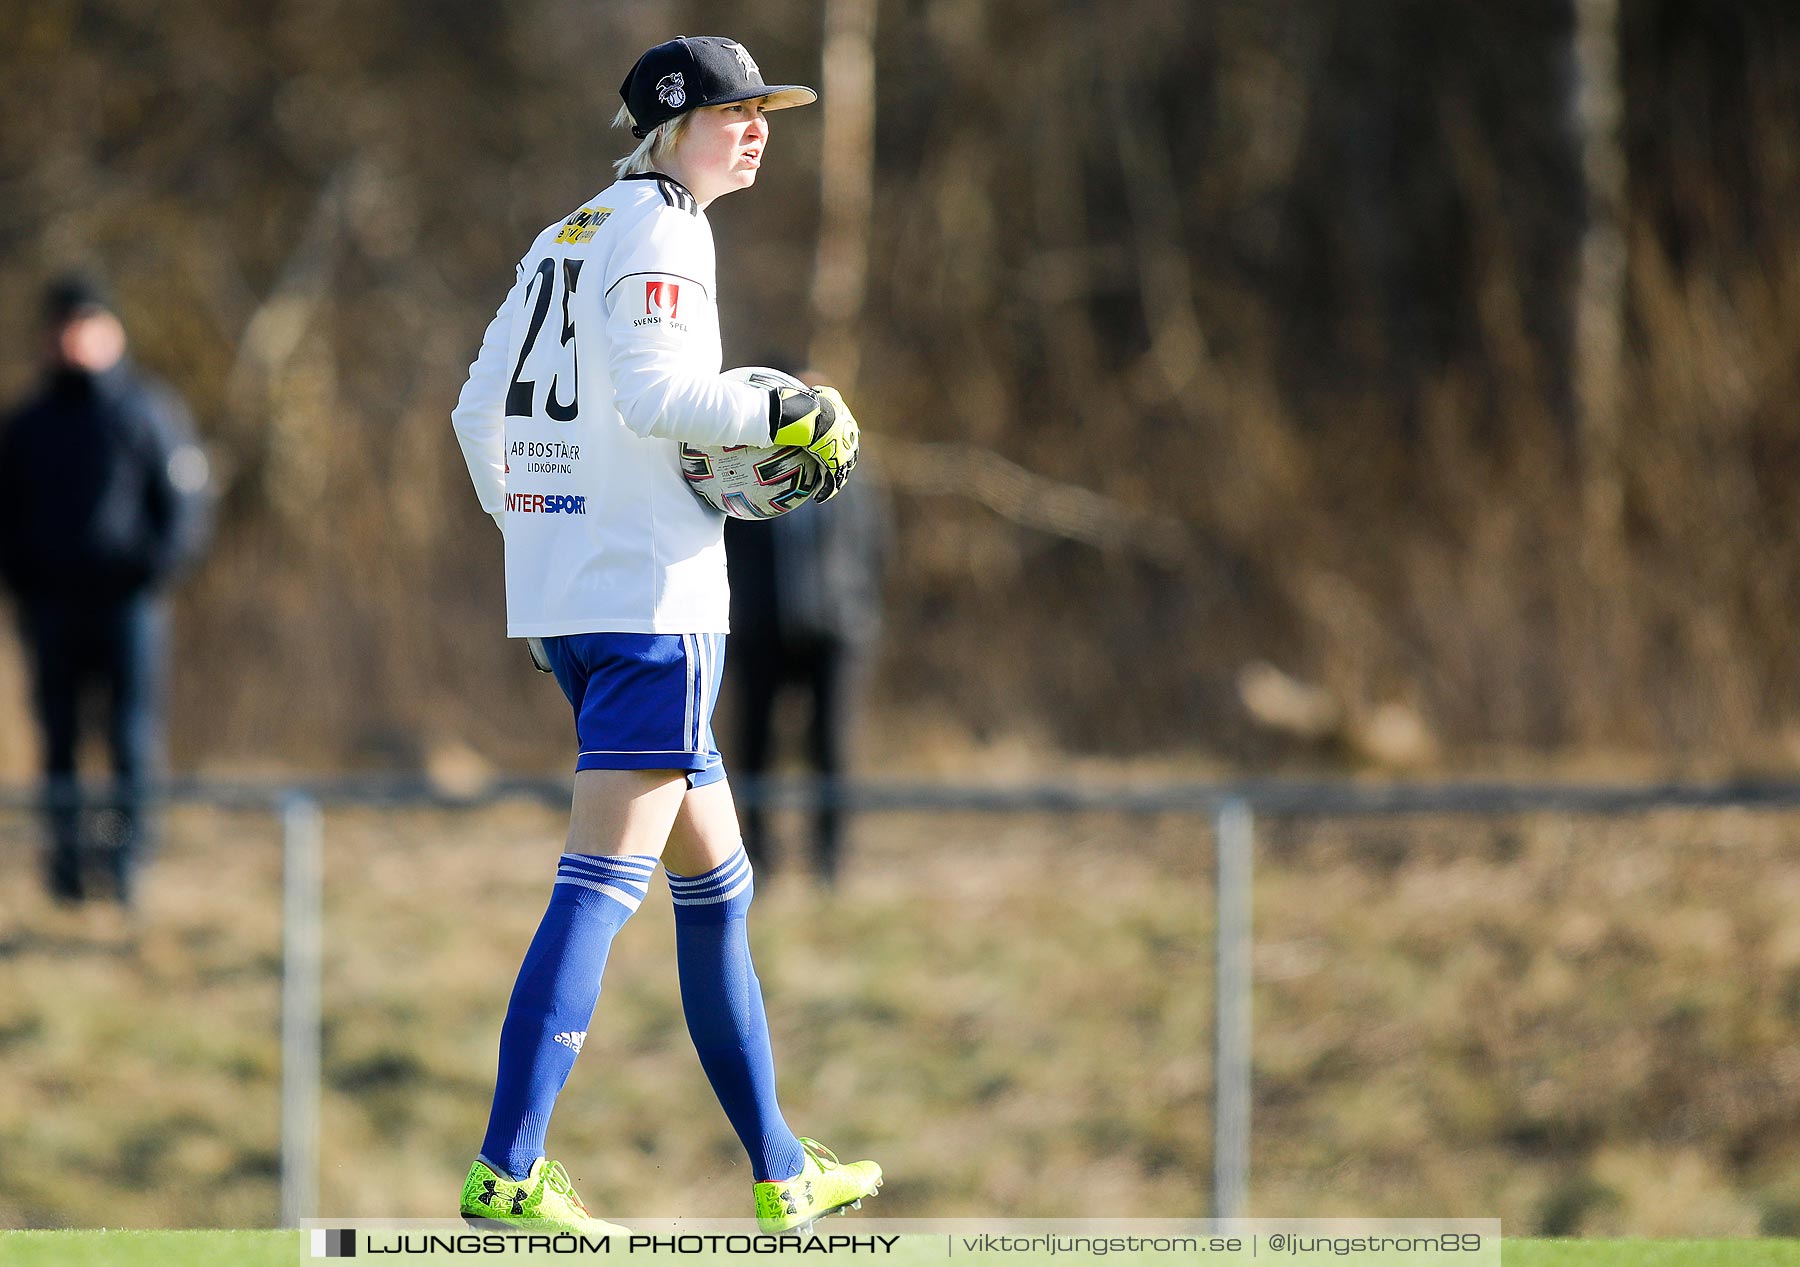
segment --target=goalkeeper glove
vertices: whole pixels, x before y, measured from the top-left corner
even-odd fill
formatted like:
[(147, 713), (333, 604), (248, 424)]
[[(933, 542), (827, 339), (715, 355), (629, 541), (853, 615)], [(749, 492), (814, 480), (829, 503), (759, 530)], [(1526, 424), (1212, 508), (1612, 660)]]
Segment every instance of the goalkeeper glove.
[(778, 446), (794, 445), (805, 448), (820, 463), (825, 480), (815, 500), (828, 501), (842, 489), (857, 461), (860, 441), (860, 427), (836, 390), (829, 387), (807, 388), (776, 388), (771, 390), (771, 444)]

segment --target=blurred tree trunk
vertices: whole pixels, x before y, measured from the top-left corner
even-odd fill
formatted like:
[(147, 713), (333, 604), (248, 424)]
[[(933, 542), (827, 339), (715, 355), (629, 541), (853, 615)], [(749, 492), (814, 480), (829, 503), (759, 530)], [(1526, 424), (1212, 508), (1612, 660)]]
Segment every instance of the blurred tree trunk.
[(1623, 103), (1619, 61), (1619, 0), (1575, 0), (1573, 112), (1580, 151), (1587, 213), (1580, 253), (1575, 316), (1575, 371), (1584, 508), (1590, 535), (1601, 542), (1616, 537), (1622, 514), (1619, 399), (1622, 386), (1622, 318), (1626, 263), (1625, 233), (1626, 165), (1621, 134)]
[(1585, 210), (1575, 297), (1573, 360), (1581, 505), (1579, 549), (1581, 588), (1573, 595), (1567, 628), (1569, 676), (1592, 688), (1572, 693), (1570, 715), (1576, 733), (1585, 739), (1618, 732), (1640, 671), (1637, 645), (1627, 632), (1634, 627), (1623, 522), (1624, 450), (1622, 442), (1623, 319), (1627, 264), (1626, 241), (1627, 167), (1622, 136), (1624, 97), (1620, 68), (1620, 0), (1574, 0), (1573, 90), (1571, 96)]
[(808, 356), (810, 366), (827, 375), (848, 394), (854, 389), (860, 358), (859, 328), (866, 289), (869, 231), (874, 175), (875, 63), (876, 0), (827, 0), (821, 89), (824, 114), (821, 163), (821, 226), (817, 245), (812, 295), (813, 333)]

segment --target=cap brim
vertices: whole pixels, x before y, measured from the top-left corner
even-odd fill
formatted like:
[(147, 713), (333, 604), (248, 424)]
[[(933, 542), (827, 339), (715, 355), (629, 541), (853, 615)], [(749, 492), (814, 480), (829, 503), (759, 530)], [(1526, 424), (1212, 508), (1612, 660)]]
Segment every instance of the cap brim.
[(814, 103), (819, 95), (812, 88), (796, 85), (766, 85), (760, 88), (752, 88), (707, 102), (708, 107), (754, 99), (764, 100), (766, 110), (785, 109)]

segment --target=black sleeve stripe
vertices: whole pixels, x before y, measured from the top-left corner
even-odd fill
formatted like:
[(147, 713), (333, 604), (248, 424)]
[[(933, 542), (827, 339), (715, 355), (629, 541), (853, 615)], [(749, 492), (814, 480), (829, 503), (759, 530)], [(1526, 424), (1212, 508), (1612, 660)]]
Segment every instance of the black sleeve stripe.
[(624, 281), (632, 277), (641, 276), (655, 276), (676, 278), (691, 283), (699, 288), (701, 292), (711, 298), (705, 284), (692, 277), (663, 270), (645, 270), (625, 274), (615, 281), (603, 294), (602, 298), (609, 296), (613, 290)]
[(687, 211), (691, 214), (698, 216), (697, 204), (690, 193), (674, 182), (658, 178), (656, 184), (666, 205)]

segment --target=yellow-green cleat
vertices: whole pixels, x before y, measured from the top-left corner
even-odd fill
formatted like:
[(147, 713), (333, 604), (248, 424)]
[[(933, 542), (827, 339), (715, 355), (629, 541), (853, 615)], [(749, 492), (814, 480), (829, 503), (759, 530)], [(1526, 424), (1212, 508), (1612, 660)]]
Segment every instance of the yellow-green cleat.
[(841, 1164), (832, 1152), (814, 1140), (803, 1137), (799, 1140), (806, 1154), (802, 1173), (786, 1181), (765, 1181), (754, 1184), (757, 1220), (762, 1231), (771, 1233), (804, 1230), (820, 1217), (860, 1206), (862, 1198), (875, 1194), (884, 1180), (880, 1166), (872, 1160)]
[(500, 1174), (479, 1158), (472, 1164), (462, 1192), (460, 1212), (465, 1221), (476, 1228), (514, 1228), (571, 1232), (595, 1235), (629, 1235), (628, 1229), (589, 1216), (562, 1165), (539, 1158), (526, 1180), (516, 1182)]

